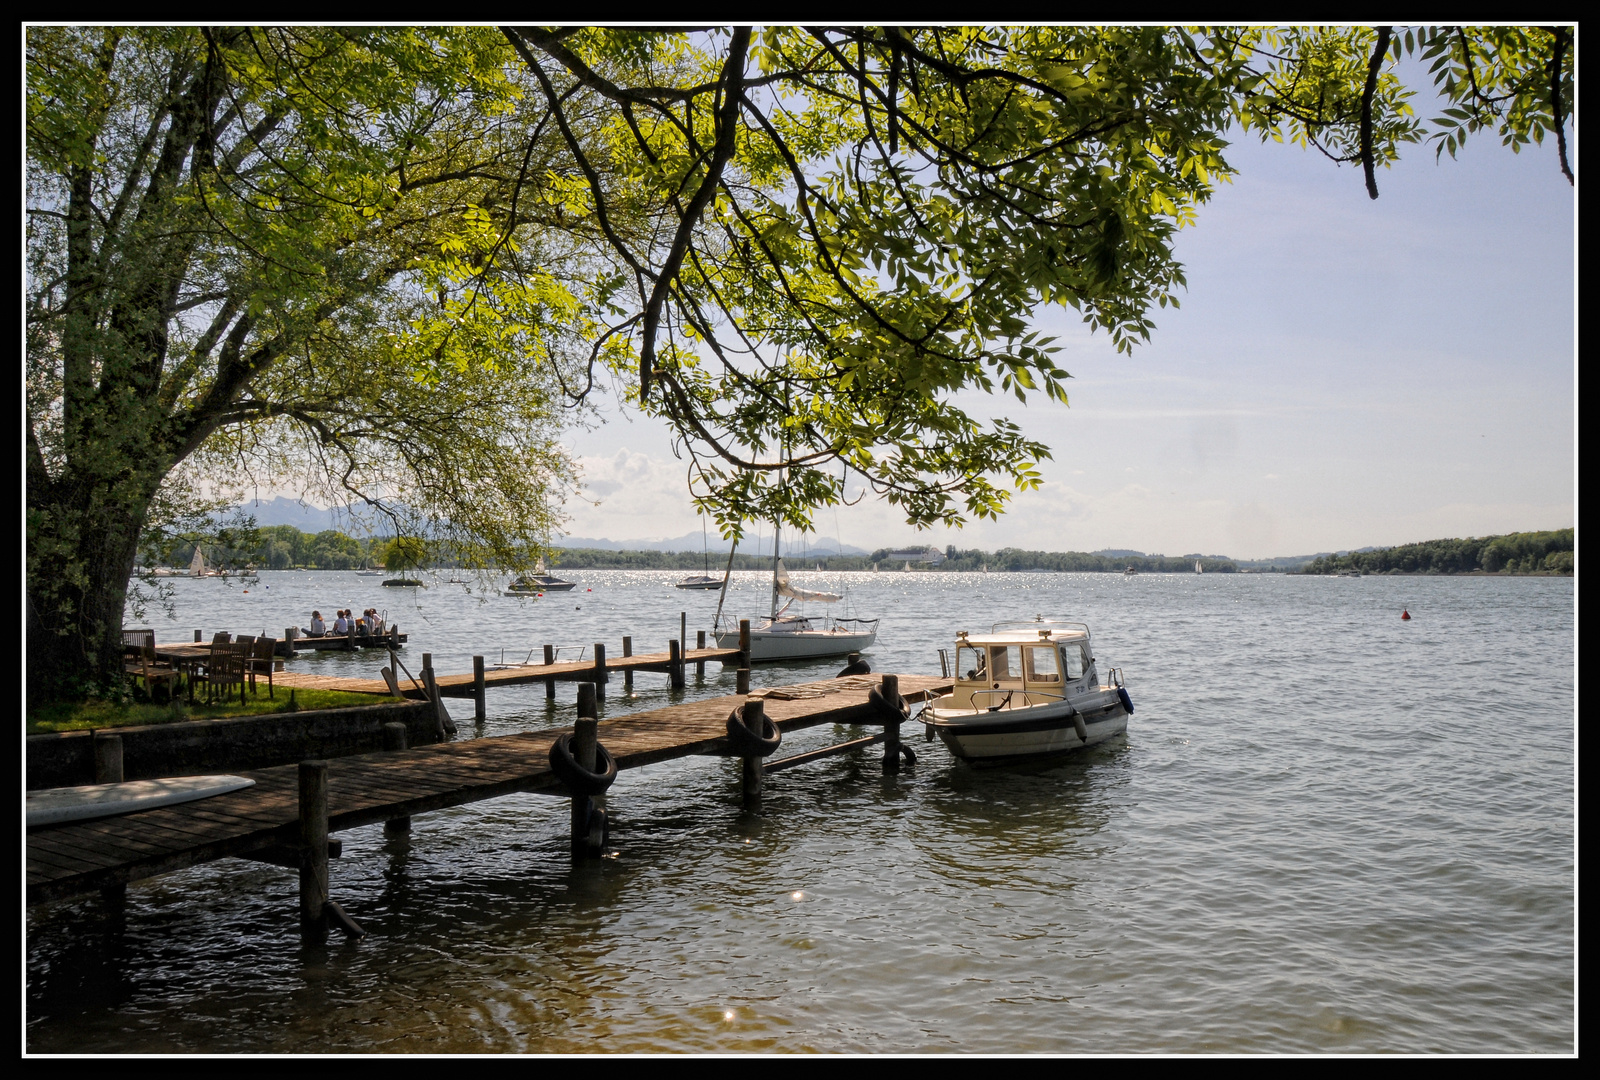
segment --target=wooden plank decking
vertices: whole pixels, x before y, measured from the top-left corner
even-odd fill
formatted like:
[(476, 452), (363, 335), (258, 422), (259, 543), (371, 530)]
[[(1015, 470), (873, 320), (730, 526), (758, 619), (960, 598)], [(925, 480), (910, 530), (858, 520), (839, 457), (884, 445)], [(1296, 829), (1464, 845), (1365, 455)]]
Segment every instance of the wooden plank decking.
[[(298, 765), (243, 772), (257, 782), (252, 788), (188, 803), (109, 818), (29, 829), (26, 850), (27, 904), (46, 902), (298, 840)], [(569, 727), (328, 760), (330, 832), (520, 792), (569, 794), (549, 768), (549, 746)], [(688, 756), (722, 751), (727, 714), (744, 699), (726, 696), (605, 719), (599, 726), (599, 739), (623, 770)], [(767, 714), (784, 732), (825, 723), (882, 723), (866, 699), (882, 676), (859, 676), (757, 691)], [(948, 679), (910, 675), (900, 677), (900, 690), (909, 701), (922, 701), (949, 688)]]
[[(486, 689), (551, 681), (593, 681), (597, 671), (596, 662), (589, 660), (541, 664), (488, 667), (484, 674)], [(282, 671), (274, 675), (274, 686), (373, 694), (388, 696), (389, 689), (383, 680)], [(670, 672), (673, 663), (670, 651), (605, 658), (604, 669), (608, 677), (633, 671)], [(436, 675), (441, 697), (470, 698), (475, 696), (474, 674)], [(740, 655), (737, 649), (686, 649), (681, 663), (686, 668), (697, 664), (735, 659)], [(157, 646), (174, 654), (182, 651), (204, 659), (210, 646), (180, 644)], [(426, 695), (402, 672), (398, 673), (402, 695), (420, 700)]]

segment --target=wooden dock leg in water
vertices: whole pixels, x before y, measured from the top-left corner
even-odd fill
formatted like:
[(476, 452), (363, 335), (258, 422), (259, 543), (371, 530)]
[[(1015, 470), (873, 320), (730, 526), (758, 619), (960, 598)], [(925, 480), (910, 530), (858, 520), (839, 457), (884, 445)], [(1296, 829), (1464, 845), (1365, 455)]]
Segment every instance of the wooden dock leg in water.
[[(555, 661), (554, 645), (547, 644), (543, 646), (545, 666), (553, 665)], [(545, 680), (546, 699), (553, 701), (556, 695), (554, 678)]]
[[(885, 774), (897, 774), (900, 770), (901, 760), (900, 723), (896, 720), (887, 720), (884, 726), (884, 754), (882, 767)], [(881, 693), (884, 699), (892, 703), (899, 700), (898, 675), (886, 674), (882, 676)]]
[[(398, 721), (383, 724), (384, 750), (389, 751), (402, 751), (408, 748), (407, 730), (405, 724)], [(409, 834), (411, 827), (411, 817), (405, 814), (385, 821), (384, 832), (390, 835), (402, 835)]]
[(748, 695), (750, 691), (750, 669), (746, 666), (737, 669), (736, 676), (736, 694), (741, 695)]
[[(581, 682), (578, 686), (578, 716), (571, 745), (574, 759), (584, 769), (594, 773), (598, 764), (597, 698), (595, 685)], [(596, 816), (601, 807), (599, 798), (585, 794), (571, 798), (571, 845), (574, 858), (599, 855), (603, 846), (603, 819)]]
[[(760, 803), (764, 772), (762, 760), (759, 756), (742, 757), (742, 793), (747, 808)], [(747, 697), (743, 707), (743, 720), (746, 728), (759, 738), (764, 734), (764, 699)]]
[(738, 664), (739, 668), (748, 669), (751, 665), (751, 654), (750, 623), (748, 619), (741, 619), (739, 623), (739, 645), (740, 655)]
[(327, 921), (324, 909), (328, 899), (328, 864), (327, 761), (302, 761), (299, 766), (299, 799), (300, 863), (299, 871), (300, 927), (302, 943), (321, 944), (327, 939)]
[[(627, 695), (631, 696), (633, 689), (633, 671), (629, 667), (624, 674), (624, 688)], [(622, 641), (622, 656), (627, 658), (632, 656), (632, 641), (631, 636), (623, 636)]]
[(481, 726), (486, 720), (486, 694), (485, 661), (483, 656), (473, 656), (475, 711), (475, 722)]
[[(703, 651), (706, 647), (706, 633), (703, 629), (697, 632), (697, 643), (696, 648)], [(703, 682), (705, 675), (705, 661), (702, 659), (696, 663), (697, 675), (697, 682)]]
[(670, 675), (670, 687), (675, 690), (681, 690), (685, 688), (686, 682), (684, 671), (685, 666), (682, 655), (682, 640), (674, 640), (669, 643)]
[[(94, 780), (96, 784), (120, 783), (124, 781), (123, 746), (121, 737), (115, 734), (96, 732), (93, 736), (94, 766)], [(126, 887), (122, 882), (102, 887), (101, 892), (108, 920), (114, 932), (119, 932), (124, 923)]]
[(608, 679), (606, 668), (605, 644), (597, 642), (593, 645), (595, 660), (595, 694), (598, 700), (604, 700), (606, 695), (606, 686)]

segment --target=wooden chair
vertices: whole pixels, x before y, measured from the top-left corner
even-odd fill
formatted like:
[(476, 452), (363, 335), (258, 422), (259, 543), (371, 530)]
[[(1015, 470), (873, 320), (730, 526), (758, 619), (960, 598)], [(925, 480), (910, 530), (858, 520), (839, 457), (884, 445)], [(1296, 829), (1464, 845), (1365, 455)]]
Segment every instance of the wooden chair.
[(138, 646), (125, 668), (135, 678), (143, 680), (147, 694), (152, 702), (156, 701), (156, 687), (165, 686), (167, 700), (171, 700), (174, 690), (181, 682), (181, 674), (176, 667), (159, 660), (156, 656), (153, 644)]
[(273, 676), (276, 663), (276, 639), (264, 636), (255, 638), (252, 644), (252, 651), (248, 664), (248, 673), (250, 686), (253, 693), (257, 692), (256, 678), (258, 674), (265, 674), (269, 687), (269, 698), (275, 699)]
[(245, 673), (249, 655), (249, 646), (240, 647), (230, 642), (213, 640), (203, 679), (207, 686), (207, 703), (215, 700), (220, 688), (225, 699), (231, 699), (232, 688), (238, 685), (242, 704), (244, 700)]

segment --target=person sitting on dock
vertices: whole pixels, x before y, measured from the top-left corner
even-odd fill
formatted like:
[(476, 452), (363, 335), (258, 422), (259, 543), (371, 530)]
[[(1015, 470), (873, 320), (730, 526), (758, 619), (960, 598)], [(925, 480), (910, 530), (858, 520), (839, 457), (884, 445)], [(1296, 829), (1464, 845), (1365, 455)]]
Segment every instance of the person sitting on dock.
[(319, 611), (313, 610), (311, 621), (308, 631), (308, 637), (320, 637), (326, 635), (326, 626)]
[(339, 609), (336, 614), (336, 620), (333, 627), (333, 634), (336, 636), (346, 636), (350, 631), (350, 626), (346, 609)]
[(372, 633), (372, 609), (364, 609), (362, 616), (355, 621), (355, 633), (359, 636), (365, 637)]

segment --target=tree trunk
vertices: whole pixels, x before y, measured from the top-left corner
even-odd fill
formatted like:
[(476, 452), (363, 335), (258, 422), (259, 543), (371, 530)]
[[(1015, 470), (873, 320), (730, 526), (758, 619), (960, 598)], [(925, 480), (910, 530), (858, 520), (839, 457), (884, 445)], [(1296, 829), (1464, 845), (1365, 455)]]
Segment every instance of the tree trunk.
[(29, 710), (44, 701), (85, 696), (119, 684), (122, 680), (121, 631), (124, 606), (147, 509), (161, 478), (123, 473), (107, 476), (70, 476), (49, 485), (49, 491), (29, 491), (27, 521), (27, 700)]

